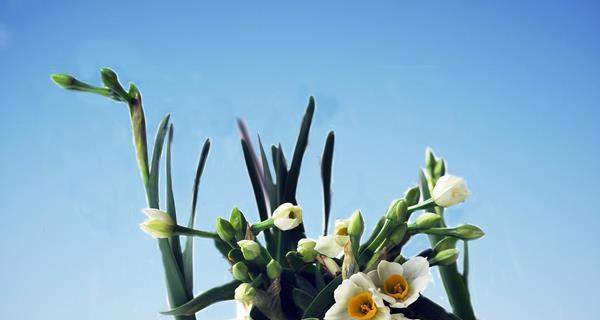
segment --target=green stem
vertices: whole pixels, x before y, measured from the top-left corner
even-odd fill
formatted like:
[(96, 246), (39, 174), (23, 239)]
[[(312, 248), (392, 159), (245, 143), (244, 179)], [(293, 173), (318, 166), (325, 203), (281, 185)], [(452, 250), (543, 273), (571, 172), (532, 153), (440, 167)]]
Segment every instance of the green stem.
[(216, 233), (205, 231), (189, 228), (177, 225), (174, 231), (176, 235), (191, 236), (195, 236), (203, 238), (214, 239), (220, 239), (220, 237)]
[(411, 213), (418, 210), (432, 208), (435, 206), (435, 203), (432, 197), (428, 199), (415, 205), (408, 207), (407, 211), (409, 212), (407, 213)]
[(252, 225), (251, 228), (252, 231), (254, 235), (258, 235), (261, 232), (274, 226), (274, 222), (272, 218), (271, 218), (269, 219), (268, 219)]

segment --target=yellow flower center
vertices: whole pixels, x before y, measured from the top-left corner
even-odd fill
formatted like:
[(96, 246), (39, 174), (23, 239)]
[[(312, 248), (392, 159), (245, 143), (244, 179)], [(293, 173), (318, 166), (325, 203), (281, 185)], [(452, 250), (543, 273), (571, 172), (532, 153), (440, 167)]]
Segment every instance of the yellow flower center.
[(344, 236), (348, 236), (348, 228), (346, 227), (344, 227), (337, 230), (336, 235)]
[(384, 292), (388, 295), (392, 296), (396, 299), (403, 300), (407, 297), (410, 288), (408, 283), (406, 279), (402, 276), (397, 274), (394, 274), (384, 281)]
[(368, 320), (373, 318), (377, 313), (377, 306), (372, 296), (371, 292), (365, 291), (351, 298), (348, 303), (347, 311), (350, 317), (357, 320)]

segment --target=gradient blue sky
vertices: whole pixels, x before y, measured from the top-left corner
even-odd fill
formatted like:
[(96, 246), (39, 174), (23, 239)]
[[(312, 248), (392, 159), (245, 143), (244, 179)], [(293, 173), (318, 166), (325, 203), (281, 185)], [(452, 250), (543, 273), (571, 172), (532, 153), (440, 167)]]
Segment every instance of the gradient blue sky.
[[(475, 305), (481, 319), (591, 319), (600, 309), (595, 299), (599, 285), (600, 254), (596, 232), (600, 220), (595, 201), (599, 190), (600, 102), (600, 5), (593, 1), (457, 1), (447, 2), (395, 1), (361, 2), (337, 1), (219, 2), (215, 4), (129, 4), (107, 1), (85, 4), (81, 1), (0, 1), (0, 111), (4, 147), (0, 158), (2, 230), (0, 234), (2, 296), (0, 300), (0, 319), (166, 319), (156, 314), (167, 305), (157, 244), (137, 228), (145, 201), (135, 162), (126, 107), (99, 97), (62, 91), (49, 81), (50, 73), (67, 72), (93, 83), (99, 83), (98, 68), (111, 65), (125, 82), (134, 81), (143, 93), (151, 139), (161, 117), (169, 111), (175, 124), (174, 164), (175, 192), (181, 216), (189, 212), (193, 174), (202, 140), (211, 136), (213, 145), (200, 190), (199, 228), (212, 228), (215, 219), (237, 205), (253, 218), (257, 215), (244, 165), (234, 118), (243, 116), (267, 143), (282, 142), (289, 156), (308, 95), (316, 95), (317, 111), (299, 191), (310, 236), (319, 235), (321, 204), (318, 162), (327, 130), (336, 129), (333, 216), (342, 218), (361, 207), (370, 227), (392, 199), (414, 184), (427, 145), (449, 160), (450, 172), (467, 177), (473, 196), (468, 202), (447, 212), (451, 224), (467, 222), (482, 226), (488, 236), (472, 245), (471, 287)], [(196, 292), (229, 280), (226, 265), (210, 245), (197, 240)], [(233, 315), (232, 303), (223, 303), (201, 313), (199, 318), (226, 319)], [(446, 305), (438, 277), (426, 294)], [(425, 239), (411, 242), (409, 253), (425, 247)]]

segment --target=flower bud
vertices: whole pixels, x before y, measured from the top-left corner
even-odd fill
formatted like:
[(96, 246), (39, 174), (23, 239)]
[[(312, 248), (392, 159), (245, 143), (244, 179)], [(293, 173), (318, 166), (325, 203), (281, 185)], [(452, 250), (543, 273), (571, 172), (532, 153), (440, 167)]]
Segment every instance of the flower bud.
[(418, 186), (414, 186), (416, 187), (411, 188), (406, 191), (404, 199), (405, 197), (407, 205), (408, 206), (412, 206), (418, 204), (418, 203), (420, 199), (420, 190)]
[(247, 227), (247, 221), (243, 214), (238, 208), (234, 208), (231, 213), (230, 218), (229, 220), (234, 230), (235, 230), (236, 238), (241, 240), (245, 238), (246, 231)]
[(251, 285), (247, 283), (241, 283), (235, 290), (234, 299), (243, 302), (252, 302), (253, 299), (256, 294), (256, 289)]
[(436, 157), (432, 149), (428, 147), (426, 150), (425, 163), (428, 172), (432, 172), (435, 165), (437, 161), (436, 162)]
[(309, 263), (314, 261), (317, 254), (317, 253), (316, 249), (315, 251), (316, 241), (312, 239), (304, 238), (305, 239), (300, 239), (298, 242), (297, 251), (302, 257), (302, 261)]
[(441, 159), (437, 161), (433, 169), (433, 176), (436, 180), (445, 175), (446, 170), (445, 165), (445, 161), (442, 159)]
[(175, 222), (169, 214), (161, 210), (157, 209), (148, 208), (141, 211), (148, 216), (148, 219), (141, 224), (140, 223), (140, 228), (145, 232), (151, 235), (156, 238), (168, 238), (174, 235)]
[(347, 228), (347, 234), (352, 237), (358, 239), (360, 239), (364, 231), (364, 220), (360, 210), (356, 210), (349, 220)]
[(259, 244), (255, 241), (251, 240), (241, 240), (236, 243), (239, 245), (243, 255), (244, 259), (251, 261), (257, 258), (260, 254), (261, 249)]
[(123, 88), (119, 82), (118, 79), (117, 74), (112, 70), (108, 68), (102, 68), (101, 71), (101, 75), (102, 81), (106, 87), (112, 90), (120, 96), (124, 98), (124, 99), (128, 99), (129, 95), (128, 94)]
[(272, 280), (276, 279), (280, 277), (282, 272), (282, 268), (280, 264), (275, 260), (271, 260), (267, 265), (266, 269), (268, 277)]
[(424, 212), (415, 220), (415, 224), (417, 228), (421, 229), (425, 229), (435, 227), (440, 220), (441, 220), (441, 216), (435, 213), (429, 212)]
[(444, 207), (448, 207), (462, 202), (470, 195), (464, 178), (450, 175), (445, 175), (440, 177), (432, 191), (432, 197), (435, 203), (439, 206)]
[(230, 222), (224, 219), (220, 218), (218, 218), (216, 223), (216, 227), (217, 233), (222, 240), (226, 241), (230, 241), (234, 240), (235, 232)]
[(448, 237), (445, 237), (441, 240), (437, 242), (433, 248), (434, 252), (440, 252), (444, 250), (449, 249), (455, 248), (458, 239), (454, 237), (446, 236)]
[(478, 227), (473, 225), (468, 224), (465, 224), (458, 226), (455, 231), (456, 237), (457, 237), (464, 240), (474, 240), (482, 237), (486, 234)]
[(293, 229), (297, 227), (302, 221), (302, 209), (300, 206), (296, 206), (290, 203), (285, 203), (281, 205), (273, 212), (272, 217), (275, 226), (280, 230), (285, 231)]
[(394, 245), (397, 245), (401, 243), (404, 239), (405, 238), (408, 227), (406, 223), (403, 223), (395, 229), (389, 237), (390, 242)]
[(390, 206), (387, 213), (386, 214), (386, 218), (396, 223), (400, 223), (405, 222), (405, 221), (407, 217), (407, 207), (406, 200), (404, 199), (398, 199), (400, 200), (395, 200)]
[(239, 281), (246, 282), (247, 282), (251, 279), (249, 279), (248, 269), (247, 265), (243, 262), (237, 262), (232, 266), (232, 270), (233, 278)]
[(453, 263), (458, 259), (459, 253), (458, 249), (454, 248), (450, 248), (452, 249), (447, 249), (439, 252), (429, 261), (431, 266), (432, 265), (448, 265)]

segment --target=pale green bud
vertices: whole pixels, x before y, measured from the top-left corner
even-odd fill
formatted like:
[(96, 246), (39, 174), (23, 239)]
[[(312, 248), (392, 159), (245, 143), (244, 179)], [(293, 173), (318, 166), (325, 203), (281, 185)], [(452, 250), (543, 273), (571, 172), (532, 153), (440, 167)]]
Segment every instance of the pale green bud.
[(446, 170), (445, 165), (445, 161), (442, 159), (441, 159), (437, 161), (433, 169), (433, 176), (435, 180), (439, 179), (440, 177), (445, 175)]
[(473, 225), (468, 224), (457, 226), (455, 234), (457, 235), (455, 236), (464, 240), (474, 240), (482, 237), (486, 234), (478, 227)]
[(234, 296), (235, 300), (241, 301), (244, 302), (252, 302), (253, 299), (256, 294), (256, 289), (251, 285), (247, 283), (241, 283), (235, 290)]
[(360, 210), (356, 210), (349, 220), (349, 222), (347, 230), (348, 235), (359, 240), (362, 235), (364, 231), (364, 220)]
[(280, 264), (275, 260), (271, 260), (267, 265), (266, 269), (268, 277), (272, 280), (276, 279), (280, 277), (282, 272), (282, 268)]
[(114, 91), (117, 95), (122, 97), (123, 99), (128, 100), (130, 95), (125, 91), (121, 85), (118, 80), (117, 74), (112, 70), (108, 68), (101, 68), (101, 75), (102, 81), (106, 87)]
[(244, 259), (251, 261), (257, 258), (260, 254), (261, 250), (260, 246), (256, 241), (250, 240), (241, 240), (236, 243), (239, 245), (243, 255)]
[(433, 227), (435, 227), (441, 219), (441, 216), (435, 213), (429, 212), (424, 212), (415, 220), (415, 224), (417, 228), (421, 229), (425, 229)]
[(404, 199), (401, 199), (394, 201), (391, 205), (386, 214), (386, 218), (396, 223), (401, 223), (406, 221), (407, 217), (407, 207), (406, 200)]
[(247, 221), (245, 217), (241, 211), (238, 208), (234, 208), (232, 211), (229, 219), (232, 226), (235, 231), (237, 240), (238, 239), (244, 239), (246, 233), (247, 225)]
[(390, 236), (389, 239), (392, 244), (397, 245), (401, 243), (404, 239), (405, 238), (408, 227), (406, 223), (403, 223), (395, 229)]
[(418, 203), (420, 199), (420, 190), (418, 186), (415, 186), (415, 187), (408, 189), (405, 194), (405, 198), (406, 200), (407, 206), (412, 206), (418, 204)]
[(235, 232), (230, 222), (224, 219), (220, 218), (218, 218), (216, 223), (216, 227), (217, 233), (222, 240), (226, 241), (230, 241), (234, 240)]
[(458, 239), (454, 237), (446, 236), (448, 237), (445, 237), (441, 240), (437, 242), (433, 249), (436, 252), (440, 252), (444, 250), (449, 249), (455, 248)]
[(458, 259), (459, 253), (458, 249), (454, 248), (450, 248), (452, 249), (447, 249), (439, 252), (429, 261), (431, 266), (432, 265), (448, 265), (454, 263)]
[(243, 262), (237, 262), (232, 266), (232, 270), (233, 278), (239, 281), (246, 282), (247, 282), (251, 279), (249, 279), (248, 269), (247, 265)]
[(148, 208), (146, 209), (142, 209), (143, 213), (147, 215), (148, 219), (143, 222), (140, 227), (143, 231), (151, 235), (156, 238), (168, 238), (174, 236), (175, 222), (169, 214), (159, 209)]
[(316, 249), (315, 251), (316, 241), (312, 239), (304, 238), (305, 239), (300, 239), (298, 242), (297, 251), (302, 257), (302, 261), (309, 263), (314, 261), (317, 254), (317, 253)]

